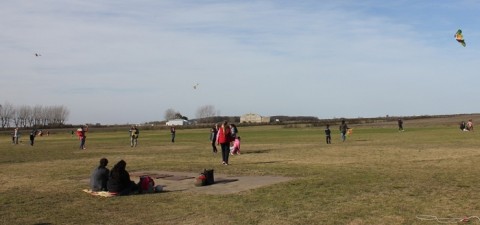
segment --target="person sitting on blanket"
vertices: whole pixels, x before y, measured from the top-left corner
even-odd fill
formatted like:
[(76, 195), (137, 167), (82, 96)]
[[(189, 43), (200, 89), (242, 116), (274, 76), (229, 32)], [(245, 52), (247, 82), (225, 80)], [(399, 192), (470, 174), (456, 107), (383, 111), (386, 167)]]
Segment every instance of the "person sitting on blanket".
[(107, 183), (109, 176), (109, 172), (110, 172), (108, 168), (106, 168), (108, 161), (106, 158), (102, 158), (101, 160), (100, 158), (100, 165), (96, 168), (93, 171), (90, 178), (90, 187), (92, 191), (107, 191)]
[(107, 183), (107, 188), (109, 192), (117, 193), (117, 195), (127, 195), (133, 193), (138, 190), (138, 186), (134, 182), (130, 180), (130, 176), (128, 172), (126, 170), (126, 163), (124, 160), (120, 160), (112, 169), (110, 173), (109, 179)]

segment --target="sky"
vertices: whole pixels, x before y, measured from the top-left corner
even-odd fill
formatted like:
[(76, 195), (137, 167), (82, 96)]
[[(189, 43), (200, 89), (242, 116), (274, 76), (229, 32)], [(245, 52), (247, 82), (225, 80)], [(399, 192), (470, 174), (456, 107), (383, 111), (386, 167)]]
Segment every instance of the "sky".
[[(406, 116), (474, 113), (480, 112), (480, 104), (475, 104), (480, 92), (479, 85), (480, 16), (480, 2), (473, 0), (398, 0), (394, 1), (374, 0), (305, 0), (299, 1), (277, 0), (139, 0), (135, 1), (117, 0), (17, 0), (0, 2), (0, 45), (0, 105), (7, 102), (17, 106), (25, 105), (64, 106), (71, 112), (66, 123), (73, 124), (93, 123), (110, 124), (139, 123), (164, 120), (166, 109), (172, 109), (191, 119), (196, 118), (197, 111), (201, 106), (212, 105), (219, 116), (238, 116), (248, 113), (255, 113), (264, 116), (314, 116), (321, 119), (390, 116)], [(457, 29), (462, 29), (467, 46), (462, 46), (453, 39)]]

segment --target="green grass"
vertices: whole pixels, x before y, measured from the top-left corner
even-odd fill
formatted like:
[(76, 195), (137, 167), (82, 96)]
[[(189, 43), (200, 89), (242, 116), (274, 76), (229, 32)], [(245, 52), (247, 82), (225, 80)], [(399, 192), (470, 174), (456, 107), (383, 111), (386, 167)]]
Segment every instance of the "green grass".
[[(405, 132), (398, 132), (394, 126), (384, 128), (360, 126), (356, 127), (345, 143), (341, 143), (336, 127), (332, 126), (333, 144), (326, 146), (322, 127), (301, 126), (289, 128), (277, 126), (239, 127), (242, 140), (242, 155), (231, 159), (231, 166), (221, 166), (221, 155), (212, 156), (209, 140), (209, 129), (178, 129), (176, 143), (170, 143), (170, 134), (164, 130), (141, 131), (138, 148), (129, 148), (128, 132), (93, 130), (88, 134), (86, 151), (78, 150), (78, 140), (69, 134), (52, 132), (51, 136), (37, 137), (35, 147), (29, 146), (25, 136), (22, 143), (14, 146), (6, 135), (0, 138), (0, 224), (245, 224), (437, 224), (432, 221), (421, 221), (415, 217), (424, 214), (442, 217), (462, 217), (466, 215), (480, 215), (480, 185), (479, 148), (480, 140), (475, 132), (461, 132), (454, 126), (427, 127), (423, 125), (408, 127)], [(119, 160), (124, 159), (130, 172), (148, 170), (199, 172), (206, 168), (214, 168), (216, 173), (235, 175), (271, 175), (294, 177), (292, 181), (228, 195), (211, 195), (182, 192), (168, 192), (150, 195), (138, 195), (104, 199), (89, 196), (80, 191), (88, 187), (86, 180), (101, 157), (108, 157), (111, 166)]]

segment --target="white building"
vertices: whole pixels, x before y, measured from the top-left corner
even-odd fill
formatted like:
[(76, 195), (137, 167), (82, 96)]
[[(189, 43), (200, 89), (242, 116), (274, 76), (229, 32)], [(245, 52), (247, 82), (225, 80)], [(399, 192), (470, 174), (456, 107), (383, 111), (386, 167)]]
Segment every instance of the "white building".
[(240, 117), (240, 123), (266, 123), (270, 122), (270, 117), (263, 117), (257, 114), (251, 113), (247, 113), (249, 114), (245, 114)]
[(166, 122), (166, 125), (169, 126), (179, 126), (188, 125), (189, 123), (189, 121), (182, 119), (172, 119), (174, 120), (170, 120)]

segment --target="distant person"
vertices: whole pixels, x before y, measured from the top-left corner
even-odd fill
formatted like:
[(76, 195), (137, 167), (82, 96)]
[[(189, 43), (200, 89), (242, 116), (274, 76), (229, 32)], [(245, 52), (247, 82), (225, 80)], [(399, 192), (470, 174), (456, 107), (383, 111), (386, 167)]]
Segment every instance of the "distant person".
[(339, 129), (341, 133), (341, 138), (343, 143), (346, 139), (346, 135), (349, 128), (346, 123), (345, 120), (342, 120)]
[(129, 131), (130, 135), (131, 147), (136, 147), (138, 143), (139, 131), (139, 130), (136, 126), (132, 126)]
[(467, 130), (470, 131), (474, 131), (474, 128), (472, 119), (469, 119), (466, 125)]
[(13, 142), (14, 144), (18, 144), (19, 142), (20, 134), (20, 132), (17, 126), (14, 130), (13, 135)]
[(235, 124), (230, 124), (230, 125), (232, 140), (234, 140), (238, 134), (238, 129)]
[(92, 173), (90, 179), (90, 187), (92, 191), (107, 191), (107, 183), (109, 178), (109, 174), (110, 172), (108, 168), (106, 168), (108, 161), (106, 158), (102, 158), (98, 167), (95, 168)]
[(86, 143), (86, 132), (88, 132), (88, 127), (86, 124), (85, 126), (81, 126), (78, 130), (77, 128), (77, 136), (79, 137), (80, 143), (80, 148), (81, 150), (85, 150), (86, 148), (85, 141)]
[(460, 124), (460, 129), (463, 131), (468, 131), (466, 129), (466, 125), (465, 121), (462, 121)]
[(326, 138), (326, 142), (327, 144), (331, 144), (331, 131), (328, 124), (326, 126), (325, 132)]
[(240, 149), (241, 137), (239, 136), (237, 136), (233, 142), (233, 144), (230, 148), (230, 154), (233, 155), (235, 154), (240, 155)]
[(217, 144), (221, 146), (222, 152), (222, 164), (224, 165), (228, 165), (229, 161), (228, 162), (230, 150), (231, 134), (231, 129), (229, 129), (228, 122), (224, 121), (221, 126), (218, 130), (217, 137)]
[(37, 134), (37, 130), (38, 129), (34, 128), (33, 129), (30, 133), (30, 145), (33, 146), (34, 144), (34, 140)]
[(174, 126), (171, 126), (170, 130), (171, 136), (171, 142), (174, 143), (175, 141), (175, 135), (176, 131)]
[(403, 126), (403, 120), (402, 119), (398, 119), (398, 127), (399, 131), (404, 131)]
[(128, 195), (138, 190), (138, 186), (134, 182), (130, 180), (130, 176), (128, 172), (127, 170), (126, 172), (126, 163), (124, 160), (120, 160), (117, 164), (116, 163), (110, 172), (110, 174), (107, 183), (107, 188), (109, 192), (117, 193), (117, 195)]
[(210, 140), (212, 148), (213, 153), (217, 153), (218, 151), (216, 146), (216, 142), (218, 129), (218, 124), (216, 124), (211, 128), (210, 133)]

